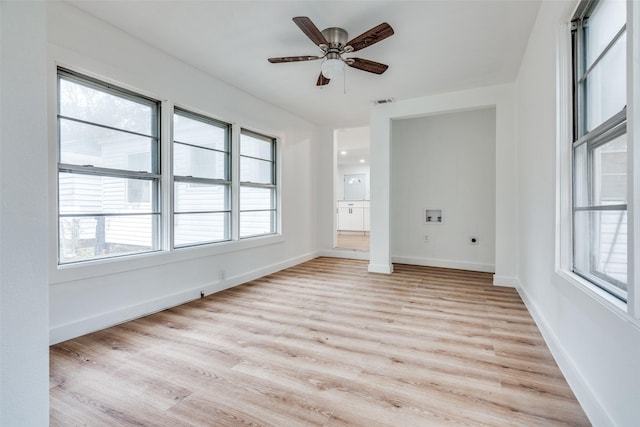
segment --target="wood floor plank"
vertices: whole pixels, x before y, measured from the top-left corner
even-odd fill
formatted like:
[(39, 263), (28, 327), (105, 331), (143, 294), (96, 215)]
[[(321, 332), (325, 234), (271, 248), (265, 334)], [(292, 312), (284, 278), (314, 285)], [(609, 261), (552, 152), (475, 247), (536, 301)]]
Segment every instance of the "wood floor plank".
[(515, 289), (493, 287), (491, 274), (396, 264), (393, 275), (369, 274), (366, 261), (319, 258), (219, 293), (127, 323), (50, 347), (51, 425), (143, 426), (438, 426), (442, 425), (491, 426), (515, 425), (528, 426), (590, 425), (555, 362)]
[(370, 244), (370, 239), (368, 234), (358, 233), (360, 234), (352, 234), (338, 233), (337, 237), (336, 248), (341, 249), (347, 249), (363, 251), (368, 251)]

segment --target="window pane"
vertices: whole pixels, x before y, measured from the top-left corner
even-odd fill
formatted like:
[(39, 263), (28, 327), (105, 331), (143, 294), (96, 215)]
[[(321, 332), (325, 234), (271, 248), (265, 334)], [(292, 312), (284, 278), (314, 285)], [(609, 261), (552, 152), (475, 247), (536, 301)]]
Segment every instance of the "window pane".
[(590, 131), (623, 109), (626, 103), (626, 32), (612, 47), (586, 78), (586, 101), (587, 131)]
[(266, 161), (243, 157), (240, 157), (240, 182), (248, 182), (268, 184), (273, 184), (273, 175), (272, 171), (273, 163)]
[(240, 154), (243, 156), (247, 156), (259, 158), (267, 160), (273, 160), (273, 142), (271, 139), (267, 140), (260, 139), (246, 134), (241, 134)]
[(626, 135), (622, 135), (614, 140), (595, 149), (593, 153), (593, 158), (592, 163), (593, 167), (594, 189), (594, 203), (597, 205), (604, 205), (627, 204), (627, 152)]
[(228, 151), (227, 142), (227, 128), (216, 126), (212, 124), (197, 120), (178, 114), (174, 114), (174, 140), (185, 143), (223, 151)]
[(585, 28), (585, 32), (587, 63), (587, 69), (610, 42), (626, 22), (626, 2), (622, 1), (600, 1), (592, 13)]
[(240, 238), (275, 233), (275, 211), (263, 211), (259, 212), (240, 212)]
[(575, 213), (574, 224), (574, 265), (578, 270), (596, 277), (607, 282), (616, 288), (626, 299), (627, 281), (627, 211), (580, 211)]
[(125, 213), (150, 213), (154, 211), (153, 204), (153, 190), (155, 186), (153, 180), (146, 180), (111, 177), (60, 172), (59, 177), (59, 214)]
[(174, 217), (174, 236), (175, 246), (183, 246), (229, 240), (230, 238), (229, 229), (230, 213), (210, 213), (182, 214), (176, 213)]
[(589, 192), (588, 155), (587, 144), (585, 143), (574, 149), (573, 156), (574, 156), (573, 163), (573, 184), (574, 206), (579, 207), (587, 207), (592, 206), (591, 199)]
[(159, 215), (136, 215), (132, 216), (62, 217), (59, 222), (59, 249), (60, 263), (64, 263), (150, 251), (159, 249), (154, 237), (159, 221)]
[(174, 143), (174, 175), (179, 176), (191, 176), (200, 178), (217, 179), (227, 180), (227, 172), (228, 154), (210, 150), (177, 143)]
[(60, 129), (60, 161), (63, 163), (81, 165), (91, 165), (97, 167), (136, 171), (153, 172), (152, 165), (152, 155), (156, 142), (154, 138), (144, 137), (91, 125), (60, 119), (59, 123)]
[(255, 210), (266, 210), (275, 208), (274, 204), (275, 196), (275, 190), (271, 188), (261, 188), (241, 186), (240, 191), (240, 211)]
[(594, 149), (590, 153), (592, 159), (588, 159), (589, 152), (588, 143), (583, 144), (574, 150), (574, 187), (575, 207), (582, 207), (627, 204), (627, 150), (626, 135), (621, 135), (613, 140)]
[(228, 186), (224, 185), (215, 185), (186, 182), (175, 182), (174, 187), (174, 209), (176, 213), (183, 212), (220, 211), (231, 209), (229, 207)]
[(154, 110), (152, 106), (133, 101), (129, 99), (61, 78), (59, 86), (59, 111), (61, 115), (116, 128), (135, 132), (147, 135), (155, 135), (155, 130), (153, 124)]

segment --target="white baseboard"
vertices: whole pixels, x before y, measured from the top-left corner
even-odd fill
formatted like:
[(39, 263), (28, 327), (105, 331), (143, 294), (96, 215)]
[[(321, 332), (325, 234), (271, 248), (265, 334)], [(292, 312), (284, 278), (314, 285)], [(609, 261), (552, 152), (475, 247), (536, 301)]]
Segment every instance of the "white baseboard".
[(494, 264), (479, 263), (430, 258), (407, 257), (402, 256), (394, 256), (391, 260), (395, 263), (436, 267), (485, 272), (489, 272), (493, 273), (495, 270)]
[(138, 304), (133, 305), (117, 310), (77, 320), (73, 322), (49, 328), (49, 340), (51, 345), (135, 319), (192, 301), (201, 297), (201, 292), (208, 295), (257, 279), (315, 258), (320, 255), (315, 251), (306, 254), (248, 272), (221, 280), (216, 281), (204, 286), (200, 285), (174, 294), (164, 296)]
[(536, 305), (528, 296), (521, 284), (516, 289), (536, 324), (561, 371), (593, 426), (611, 426), (616, 425), (608, 414), (583, 376), (575, 367), (576, 366), (569, 354), (564, 349), (562, 344), (553, 331), (548, 325)]
[(335, 249), (328, 250), (323, 250), (319, 251), (319, 256), (338, 258), (352, 259), (363, 260), (369, 260), (369, 252), (359, 251), (355, 250)]
[(393, 271), (393, 264), (376, 264), (370, 263), (368, 266), (368, 271), (372, 273), (374, 273), (391, 274)]
[(493, 285), (496, 286), (518, 288), (520, 287), (520, 283), (517, 277), (503, 276), (495, 275), (494, 273), (493, 280)]
[[(72, 322), (61, 325), (50, 327), (49, 334), (49, 341), (51, 345), (104, 329), (119, 324), (176, 306), (199, 298), (203, 287), (198, 287), (183, 291), (144, 302), (94, 316), (78, 319)], [(206, 287), (212, 287), (217, 284), (211, 284)]]

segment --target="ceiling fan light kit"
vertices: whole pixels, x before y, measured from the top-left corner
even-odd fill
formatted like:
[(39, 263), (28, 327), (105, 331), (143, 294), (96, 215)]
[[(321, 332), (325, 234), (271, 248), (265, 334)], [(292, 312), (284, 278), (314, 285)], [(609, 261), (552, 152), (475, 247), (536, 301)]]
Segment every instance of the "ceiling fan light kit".
[(321, 71), (323, 76), (328, 79), (332, 79), (336, 77), (343, 71), (344, 67), (344, 62), (339, 58), (333, 58), (327, 57), (323, 63), (322, 62)]
[(269, 58), (270, 63), (279, 63), (305, 61), (320, 59), (324, 59), (316, 85), (323, 86), (327, 84), (344, 70), (345, 65), (375, 74), (382, 74), (388, 69), (387, 65), (361, 58), (343, 58), (343, 54), (355, 52), (378, 42), (394, 34), (392, 27), (388, 23), (383, 23), (348, 41), (348, 32), (341, 28), (333, 27), (320, 31), (308, 17), (296, 17), (292, 19), (296, 24), (310, 40), (320, 48), (323, 56), (297, 56)]

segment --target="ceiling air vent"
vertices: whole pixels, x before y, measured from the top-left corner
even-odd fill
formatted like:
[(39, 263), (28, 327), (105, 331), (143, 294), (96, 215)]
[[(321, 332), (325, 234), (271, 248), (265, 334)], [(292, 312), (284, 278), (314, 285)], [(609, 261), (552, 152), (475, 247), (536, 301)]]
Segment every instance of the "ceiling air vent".
[(394, 102), (396, 100), (393, 98), (387, 98), (385, 99), (380, 99), (372, 101), (373, 104), (375, 105), (386, 104)]

